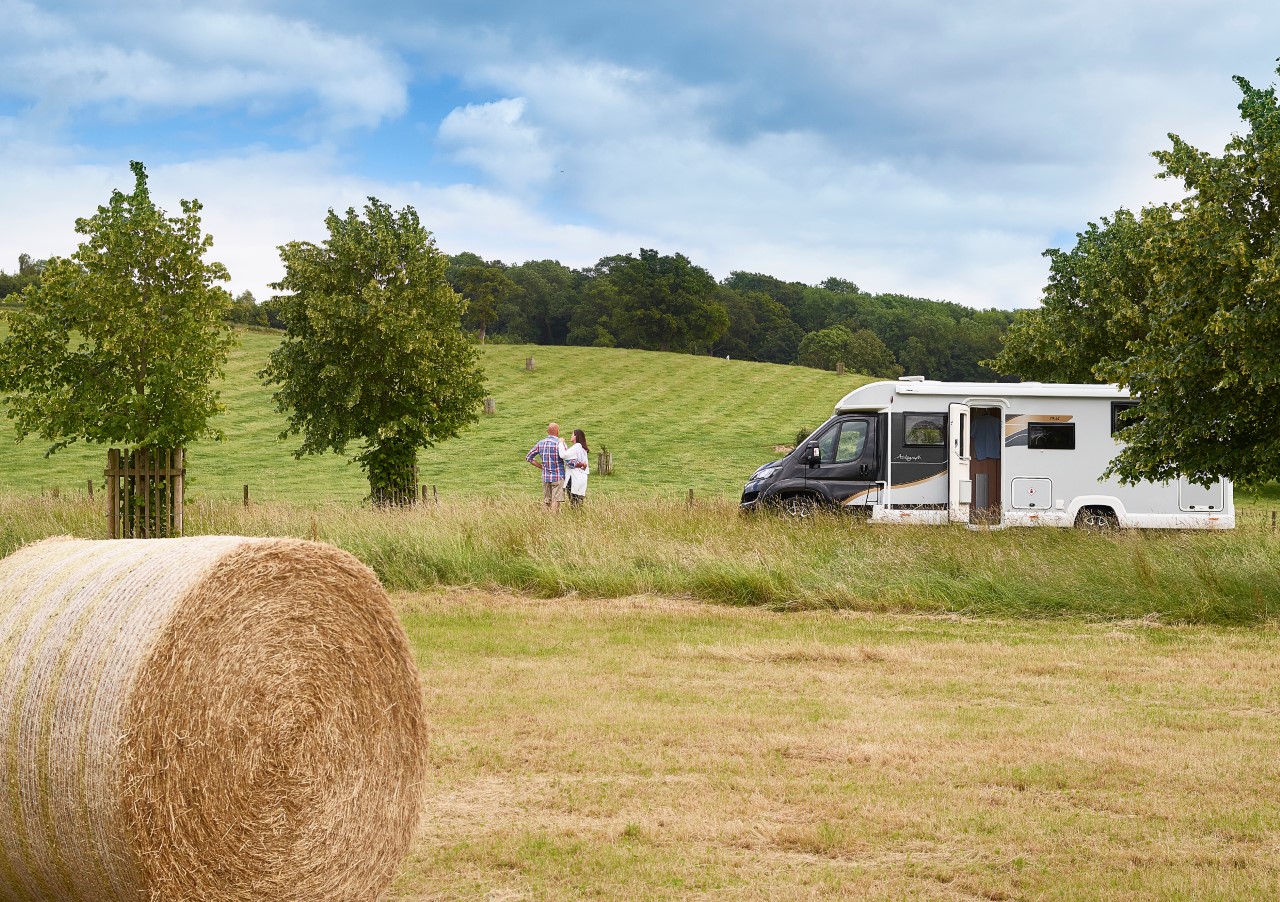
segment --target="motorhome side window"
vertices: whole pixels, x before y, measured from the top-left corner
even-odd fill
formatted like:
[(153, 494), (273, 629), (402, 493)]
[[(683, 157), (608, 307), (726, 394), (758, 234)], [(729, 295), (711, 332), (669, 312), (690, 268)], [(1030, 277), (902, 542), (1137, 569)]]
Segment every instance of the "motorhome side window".
[(1028, 424), (1028, 448), (1043, 450), (1072, 450), (1076, 448), (1074, 423), (1037, 423), (1033, 422)]
[(1123, 429), (1138, 422), (1140, 416), (1132, 411), (1139, 405), (1136, 401), (1112, 401), (1111, 406), (1112, 419), (1111, 432), (1113, 436)]
[(860, 457), (866, 441), (868, 425), (865, 420), (844, 421), (826, 432), (818, 441), (821, 452), (821, 459), (824, 464), (852, 462)]
[(945, 418), (945, 413), (913, 414), (909, 413), (904, 416), (904, 445), (910, 447), (917, 446), (944, 446)]

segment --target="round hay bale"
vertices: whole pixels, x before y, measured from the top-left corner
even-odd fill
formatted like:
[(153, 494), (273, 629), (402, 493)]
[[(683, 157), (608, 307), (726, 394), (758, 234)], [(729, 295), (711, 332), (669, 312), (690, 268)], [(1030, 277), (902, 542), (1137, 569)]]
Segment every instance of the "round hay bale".
[(140, 541), (47, 540), (21, 549), (0, 563), (0, 786), (0, 900), (372, 900), (386, 889), (409, 846), (420, 811), (426, 724), (419, 679), (406, 638), (375, 575), (351, 555), (329, 546), (296, 540), (206, 537)]

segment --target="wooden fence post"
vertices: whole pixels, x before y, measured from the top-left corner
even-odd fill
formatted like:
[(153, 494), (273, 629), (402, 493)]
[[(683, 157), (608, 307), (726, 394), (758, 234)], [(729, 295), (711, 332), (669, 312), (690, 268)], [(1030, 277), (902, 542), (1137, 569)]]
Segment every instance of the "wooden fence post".
[(250, 505), (250, 488), (249, 484), (243, 484), (243, 506), (247, 509)]
[(108, 501), (108, 539), (120, 539), (119, 530), (120, 497), (119, 486), (119, 449), (113, 449), (108, 450), (108, 466), (105, 472)]
[(484, 397), (484, 413), (487, 415), (496, 415), (496, 399), (492, 397)]
[(86, 482), (89, 500), (92, 502), (94, 498), (94, 488), (92, 479), (88, 479)]
[(689, 488), (687, 498), (687, 504), (691, 509), (694, 505), (694, 488)]
[(525, 364), (525, 370), (531, 372), (535, 370), (535, 357), (527, 357)]
[(845, 364), (842, 362), (836, 362), (836, 375), (845, 375)]
[(175, 456), (171, 463), (171, 470), (176, 467), (176, 472), (172, 477), (174, 481), (172, 497), (176, 500), (175, 508), (174, 525), (178, 536), (184, 535), (185, 480), (185, 449), (179, 448), (174, 451)]

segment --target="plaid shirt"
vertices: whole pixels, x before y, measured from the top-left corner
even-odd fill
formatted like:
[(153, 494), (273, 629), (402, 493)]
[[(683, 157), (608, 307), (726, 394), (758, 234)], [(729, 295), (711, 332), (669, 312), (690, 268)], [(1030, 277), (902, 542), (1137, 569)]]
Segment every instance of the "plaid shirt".
[(565, 468), (564, 463), (560, 456), (561, 441), (557, 438), (548, 436), (537, 443), (526, 456), (526, 460), (532, 464), (535, 457), (540, 457), (540, 463), (542, 470), (542, 482), (547, 483), (563, 482), (565, 476)]

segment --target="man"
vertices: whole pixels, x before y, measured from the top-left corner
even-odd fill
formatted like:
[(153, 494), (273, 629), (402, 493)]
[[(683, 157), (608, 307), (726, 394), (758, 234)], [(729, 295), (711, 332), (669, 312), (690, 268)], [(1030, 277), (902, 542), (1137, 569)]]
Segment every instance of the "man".
[(557, 423), (551, 422), (547, 428), (547, 437), (539, 441), (526, 456), (527, 462), (541, 470), (542, 478), (544, 503), (552, 513), (558, 513), (561, 504), (565, 499), (565, 466), (563, 458), (568, 452), (567, 446), (559, 436), (559, 428)]

